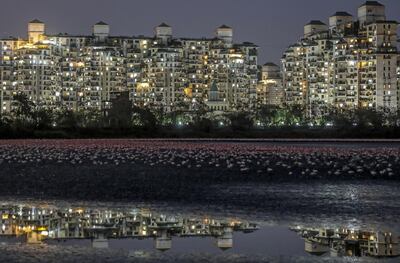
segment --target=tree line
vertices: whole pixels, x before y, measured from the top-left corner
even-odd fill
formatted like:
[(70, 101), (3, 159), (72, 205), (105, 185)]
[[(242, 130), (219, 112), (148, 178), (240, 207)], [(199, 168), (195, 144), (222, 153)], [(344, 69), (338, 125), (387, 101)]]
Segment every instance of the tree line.
[(129, 99), (123, 96), (115, 99), (110, 109), (101, 111), (93, 109), (89, 110), (76, 111), (65, 109), (53, 109), (38, 107), (23, 94), (17, 94), (14, 98), (15, 103), (11, 112), (0, 117), (0, 136), (4, 138), (26, 138), (31, 137), (38, 138), (117, 137), (290, 137), (399, 137), (400, 112), (386, 112), (369, 109), (346, 110), (328, 109), (324, 116), (311, 118), (307, 116), (305, 108), (297, 105), (283, 108), (275, 106), (264, 105), (251, 112), (231, 112), (216, 114), (207, 111), (205, 107), (200, 107), (195, 111), (178, 110), (171, 112), (165, 112), (161, 109), (147, 108), (133, 106)]

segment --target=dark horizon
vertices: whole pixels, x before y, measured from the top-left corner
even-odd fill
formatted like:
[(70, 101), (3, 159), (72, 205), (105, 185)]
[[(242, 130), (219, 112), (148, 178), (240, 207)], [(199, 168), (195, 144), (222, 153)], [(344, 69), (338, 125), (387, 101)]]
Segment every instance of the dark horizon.
[[(87, 0), (83, 1), (73, 0), (66, 1), (40, 0), (31, 1), (25, 0), (14, 0), (3, 3), (0, 13), (0, 37), (12, 36), (19, 37), (26, 37), (27, 22), (36, 18), (46, 23), (47, 33), (91, 34), (91, 25), (99, 21), (104, 21), (111, 25), (111, 35), (153, 35), (153, 28), (162, 22), (172, 25), (174, 37), (213, 37), (215, 28), (225, 23), (234, 28), (234, 42), (242, 42), (247, 41), (255, 43), (260, 47), (259, 54), (259, 65), (269, 61), (278, 63), (285, 48), (299, 39), (303, 31), (303, 25), (312, 20), (320, 20), (327, 23), (328, 17), (337, 11), (346, 11), (357, 17), (357, 8), (366, 1), (350, 1), (346, 0), (324, 1), (317, 0), (297, 1), (290, 0), (272, 1), (258, 0), (248, 1), (240, 0), (233, 2), (229, 0), (205, 0), (198, 4), (182, 0), (172, 0), (168, 1), (158, 0), (141, 0), (137, 1), (121, 0), (110, 1), (104, 0)], [(400, 0), (381, 0), (380, 2), (386, 6), (387, 19), (400, 21)]]

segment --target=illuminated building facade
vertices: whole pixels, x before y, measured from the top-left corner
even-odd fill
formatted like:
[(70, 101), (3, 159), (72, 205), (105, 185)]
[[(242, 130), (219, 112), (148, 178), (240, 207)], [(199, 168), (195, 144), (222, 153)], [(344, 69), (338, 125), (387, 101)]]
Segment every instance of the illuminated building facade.
[(320, 255), (329, 254), (333, 257), (398, 257), (400, 252), (399, 245), (398, 236), (391, 232), (358, 230), (342, 228), (332, 229), (326, 229), (322, 228), (318, 229), (300, 228), (295, 229), (304, 239), (305, 243), (305, 251), (314, 255)]
[(105, 110), (111, 106), (112, 93), (128, 92), (133, 105), (161, 109), (165, 111), (184, 110), (188, 111), (207, 106), (211, 83), (215, 82), (219, 92), (219, 98), (226, 107), (226, 111), (249, 110), (256, 106), (257, 67), (257, 53), (258, 47), (251, 43), (233, 44), (233, 29), (225, 25), (218, 28), (215, 37), (194, 39), (184, 38), (173, 38), (171, 27), (164, 23), (155, 28), (155, 35), (151, 37), (138, 36), (138, 37), (110, 36), (110, 26), (102, 21), (92, 27), (92, 35), (86, 36), (63, 34), (47, 34), (45, 24), (37, 19), (28, 24), (28, 39), (0, 39), (0, 71), (2, 112), (11, 112), (15, 102), (13, 99), (16, 94), (23, 93), (39, 107), (78, 110), (96, 109)]
[(267, 63), (262, 66), (261, 71), (261, 79), (258, 85), (257, 90), (257, 97), (258, 105), (271, 105), (281, 107), (283, 106), (284, 92), (282, 83), (282, 79), (281, 72), (279, 66), (273, 63)]
[(352, 16), (346, 12), (337, 12), (329, 18), (329, 25), (317, 20), (312, 21), (304, 27), (304, 36), (299, 42), (289, 47), (285, 52), (282, 59), (283, 73), (283, 83), (285, 91), (285, 101), (287, 105), (298, 104), (305, 107), (310, 116), (322, 116), (331, 108), (348, 109), (361, 108), (381, 110), (388, 112), (398, 110), (398, 95), (396, 65), (398, 60), (397, 37), (397, 22), (386, 20), (385, 7), (377, 1), (367, 1), (358, 8), (358, 20), (354, 21)]
[(91, 240), (92, 247), (99, 248), (107, 248), (111, 239), (154, 239), (154, 247), (159, 250), (164, 251), (172, 248), (172, 238), (209, 237), (215, 237), (217, 247), (223, 250), (233, 247), (234, 232), (250, 233), (260, 229), (257, 224), (235, 220), (219, 220), (211, 218), (190, 218), (172, 215), (158, 214), (146, 208), (125, 210), (55, 207), (51, 206), (39, 207), (19, 205), (0, 206), (0, 237), (17, 238), (25, 236), (27, 244), (41, 244), (45, 241), (52, 240), (64, 241), (71, 240)]

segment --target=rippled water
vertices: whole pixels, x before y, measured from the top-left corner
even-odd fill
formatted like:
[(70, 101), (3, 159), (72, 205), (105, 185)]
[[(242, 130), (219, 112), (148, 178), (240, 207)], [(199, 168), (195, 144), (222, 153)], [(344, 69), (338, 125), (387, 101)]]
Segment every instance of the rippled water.
[[(171, 195), (175, 190), (168, 188), (168, 198), (150, 198), (146, 199), (136, 198), (135, 192), (129, 192), (125, 201), (107, 202), (107, 198), (97, 195), (91, 200), (76, 200), (76, 196), (68, 196), (68, 187), (77, 194), (76, 186), (85, 175), (77, 172), (90, 171), (92, 177), (84, 182), (89, 187), (92, 180), (100, 179), (95, 186), (102, 187), (102, 194), (114, 188), (125, 189), (122, 185), (114, 186), (109, 184), (121, 167), (107, 166), (94, 167), (83, 163), (79, 169), (74, 165), (43, 162), (47, 169), (45, 174), (40, 173), (41, 165), (35, 163), (35, 170), (25, 163), (16, 164), (17, 158), (3, 163), (1, 167), (8, 170), (6, 175), (0, 173), (1, 176), (7, 176), (7, 181), (11, 186), (12, 170), (17, 170), (20, 179), (30, 183), (29, 172), (34, 172), (39, 183), (34, 189), (42, 193), (53, 185), (44, 185), (59, 174), (69, 167), (74, 167), (74, 173), (64, 181), (68, 185), (62, 199), (48, 199), (45, 194), (28, 194), (29, 198), (23, 198), (24, 192), (13, 195), (7, 190), (4, 198), (0, 198), (0, 204), (8, 205), (13, 204), (35, 206), (51, 205), (57, 207), (88, 207), (96, 209), (109, 209), (130, 210), (136, 208), (149, 208), (162, 214), (197, 218), (210, 217), (225, 219), (245, 220), (259, 224), (260, 229), (252, 233), (234, 233), (233, 247), (225, 252), (217, 248), (213, 237), (172, 238), (172, 249), (162, 253), (154, 250), (154, 239), (110, 239), (108, 249), (93, 249), (90, 240), (71, 240), (59, 242), (54, 240), (49, 240), (40, 245), (27, 245), (24, 240), (0, 237), (0, 262), (95, 262), (125, 262), (317, 262), (400, 262), (400, 259), (348, 258), (333, 258), (326, 255), (320, 257), (310, 255), (304, 251), (304, 239), (288, 228), (295, 226), (319, 228), (338, 228), (359, 229), (371, 231), (391, 231), (400, 236), (400, 180), (371, 179), (343, 178), (336, 180), (333, 176), (315, 180), (282, 181), (265, 179), (255, 183), (249, 183), (253, 180), (240, 180), (241, 176), (256, 176), (252, 173), (238, 173), (223, 176), (236, 179), (225, 182), (210, 180), (197, 186), (196, 181), (190, 182), (190, 187), (185, 191), (185, 185), (176, 182), (176, 196)], [(291, 143), (289, 147), (316, 148), (336, 147), (338, 149), (379, 149), (380, 155), (382, 149), (391, 148), (390, 154), (394, 154), (399, 144), (355, 144), (315, 143), (311, 145), (303, 143)], [(195, 178), (199, 180), (212, 171), (216, 177), (223, 172), (223, 168), (202, 167), (195, 171), (204, 173)], [(154, 188), (162, 192), (162, 185), (152, 184), (151, 179), (146, 179), (147, 187), (139, 191), (142, 197)], [(161, 176), (175, 168), (161, 166), (161, 168), (151, 167), (151, 173), (157, 172)], [(125, 176), (123, 182), (138, 167), (125, 165), (124, 170)], [(263, 145), (275, 145), (285, 147), (289, 144), (264, 142)], [(261, 145), (253, 142), (239, 142), (248, 145)], [(108, 181), (102, 183), (102, 171)], [(395, 176), (399, 176), (399, 171), (394, 170)], [(32, 190), (27, 184), (23, 189)], [(285, 155), (286, 160), (290, 161), (289, 155)], [(398, 163), (392, 163), (393, 167), (397, 167)], [(81, 184), (78, 189), (86, 189)], [(345, 163), (342, 158), (338, 164)], [(254, 156), (253, 163), (258, 160)], [(54, 177), (45, 178), (49, 174)], [(143, 172), (143, 178), (148, 176)], [(191, 158), (197, 157), (192, 153)], [(169, 182), (168, 186), (175, 185)]]
[(108, 249), (92, 249), (90, 240), (59, 242), (50, 240), (43, 245), (34, 246), (26, 245), (24, 242), (1, 238), (0, 259), (7, 260), (18, 260), (22, 262), (42, 262), (42, 260), (71, 262), (75, 261), (90, 262), (94, 257), (102, 262), (125, 261), (157, 262), (161, 261), (172, 262), (204, 261), (213, 262), (356, 262), (399, 262), (395, 259), (351, 258), (332, 258), (327, 255), (321, 257), (308, 255), (304, 250), (304, 240), (288, 228), (292, 226), (322, 227), (329, 228), (344, 227), (352, 229), (360, 229), (400, 232), (400, 196), (399, 185), (392, 182), (370, 182), (358, 183), (269, 184), (259, 185), (217, 185), (210, 188), (209, 200), (197, 204), (179, 203), (129, 203), (86, 202), (55, 200), (18, 200), (18, 202), (12, 198), (3, 198), (3, 204), (26, 204), (39, 206), (43, 204), (68, 207), (90, 207), (96, 209), (121, 209), (146, 208), (166, 214), (193, 217), (209, 217), (250, 220), (259, 224), (262, 228), (250, 234), (234, 233), (233, 248), (227, 251), (222, 251), (216, 247), (214, 237), (198, 238), (182, 238), (176, 237), (172, 239), (172, 249), (163, 253), (154, 250), (154, 240), (150, 239), (139, 240), (135, 239), (110, 240)]
[(210, 189), (209, 198), (212, 203), (226, 203), (225, 207), (233, 211), (237, 210), (241, 214), (263, 221), (290, 222), (296, 222), (308, 224), (313, 224), (316, 219), (322, 224), (344, 223), (361, 225), (382, 224), (395, 228), (399, 226), (400, 216), (400, 183), (380, 181), (363, 181), (361, 182), (332, 182), (282, 183), (235, 185), (226, 186), (226, 185), (215, 186)]

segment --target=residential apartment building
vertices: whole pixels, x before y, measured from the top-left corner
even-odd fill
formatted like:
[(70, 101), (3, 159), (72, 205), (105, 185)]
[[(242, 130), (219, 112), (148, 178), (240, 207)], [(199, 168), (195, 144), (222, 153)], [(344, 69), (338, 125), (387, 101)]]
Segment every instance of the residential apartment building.
[(398, 61), (397, 36), (397, 21), (386, 20), (385, 6), (375, 1), (367, 1), (358, 8), (358, 19), (354, 20), (352, 15), (346, 12), (337, 12), (330, 17), (328, 25), (318, 20), (314, 20), (304, 26), (304, 36), (299, 42), (289, 47), (285, 52), (282, 58), (283, 76), (283, 83), (285, 91), (285, 105), (298, 104), (304, 106), (309, 116), (320, 116), (324, 114), (331, 108), (347, 109), (362, 108), (389, 111), (395, 111), (398, 107), (398, 79), (396, 71)]
[(65, 108), (73, 110), (85, 110), (89, 109), (106, 110), (111, 106), (111, 97), (117, 92), (128, 92), (132, 103), (137, 106), (161, 109), (167, 112), (180, 109), (190, 111), (202, 107), (208, 107), (206, 103), (209, 99), (211, 84), (215, 83), (218, 93), (218, 97), (226, 107), (226, 111), (249, 110), (256, 107), (257, 66), (257, 46), (251, 43), (234, 44), (233, 39), (233, 29), (225, 25), (217, 28), (214, 38), (173, 38), (172, 28), (164, 23), (155, 28), (155, 35), (150, 37), (140, 36), (110, 36), (110, 26), (102, 21), (92, 27), (92, 35), (47, 34), (45, 24), (37, 19), (28, 23), (28, 37), (24, 39), (0, 39), (0, 71), (2, 112), (10, 112), (14, 104), (13, 97), (19, 93), (24, 93), (38, 106), (49, 108)]
[(300, 229), (299, 234), (304, 238), (305, 244), (305, 251), (314, 255), (320, 255), (329, 254), (333, 257), (391, 257), (398, 257), (400, 252), (398, 237), (394, 234), (390, 232), (357, 230), (352, 230), (344, 228), (338, 228), (336, 229)]
[(264, 64), (261, 68), (260, 76), (260, 80), (257, 89), (257, 99), (258, 105), (271, 105), (281, 107), (283, 106), (284, 98), (284, 91), (282, 81), (281, 71), (278, 65), (273, 63), (269, 62)]
[[(398, 102), (400, 102), (400, 55), (398, 56), (397, 65), (397, 90)], [(399, 111), (400, 109), (400, 105), (399, 105), (397, 110)]]

